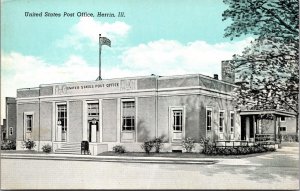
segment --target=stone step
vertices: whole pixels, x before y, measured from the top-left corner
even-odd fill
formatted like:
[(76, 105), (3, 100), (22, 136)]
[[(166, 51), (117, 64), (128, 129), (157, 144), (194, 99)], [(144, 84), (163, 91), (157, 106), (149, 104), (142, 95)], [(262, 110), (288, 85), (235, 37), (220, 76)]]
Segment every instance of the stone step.
[(64, 152), (60, 151), (62, 152), (56, 152), (56, 154), (81, 154), (81, 152)]
[(81, 151), (81, 149), (57, 149), (56, 152), (59, 151)]
[(80, 150), (81, 146), (64, 146), (60, 148), (79, 148)]
[(66, 143), (65, 142), (62, 146), (61, 144), (61, 148), (56, 149), (55, 152), (55, 153), (62, 154), (81, 154), (81, 143), (75, 142), (70, 142)]

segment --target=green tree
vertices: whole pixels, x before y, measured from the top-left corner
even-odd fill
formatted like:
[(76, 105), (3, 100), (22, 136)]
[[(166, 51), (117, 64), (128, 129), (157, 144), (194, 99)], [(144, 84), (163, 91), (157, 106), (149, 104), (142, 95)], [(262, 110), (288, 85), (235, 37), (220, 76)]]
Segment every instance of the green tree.
[(236, 90), (237, 104), (248, 109), (283, 109), (293, 111), (297, 113), (297, 122), (298, 120), (298, 104), (299, 82), (299, 54), (298, 50), (299, 44), (299, 2), (295, 0), (223, 0), (224, 3), (229, 6), (223, 13), (223, 20), (230, 19), (232, 22), (225, 30), (224, 36), (233, 39), (245, 35), (252, 35), (255, 39), (249, 47), (245, 48), (241, 55), (233, 55), (232, 63), (241, 86)]

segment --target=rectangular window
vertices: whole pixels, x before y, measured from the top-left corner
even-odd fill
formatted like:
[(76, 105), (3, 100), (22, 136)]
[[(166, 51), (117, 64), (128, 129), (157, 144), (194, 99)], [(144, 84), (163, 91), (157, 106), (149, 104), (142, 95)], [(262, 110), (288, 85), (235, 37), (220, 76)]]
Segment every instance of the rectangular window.
[(13, 135), (13, 127), (10, 127), (9, 130), (9, 135)]
[(285, 132), (286, 131), (286, 127), (281, 127), (279, 128), (281, 132)]
[(233, 133), (234, 131), (234, 112), (230, 112), (230, 132)]
[(99, 116), (99, 104), (97, 103), (88, 103), (88, 116)]
[(207, 131), (211, 131), (212, 116), (212, 110), (207, 108), (206, 113), (206, 127)]
[(135, 129), (135, 102), (133, 101), (123, 101), (122, 104), (123, 105), (122, 108), (122, 130), (125, 131), (134, 131)]
[(182, 131), (182, 125), (183, 127), (182, 118), (182, 110), (173, 110), (173, 130), (176, 131)]
[(281, 116), (280, 118), (280, 122), (285, 122), (286, 121), (285, 116)]
[(58, 123), (57, 124), (61, 126), (62, 130), (63, 133), (67, 131), (67, 105), (57, 105), (58, 118), (56, 119), (58, 119)]
[(219, 132), (223, 132), (224, 126), (224, 111), (220, 111), (219, 114)]
[(26, 131), (28, 132), (32, 132), (33, 122), (33, 115), (26, 115)]

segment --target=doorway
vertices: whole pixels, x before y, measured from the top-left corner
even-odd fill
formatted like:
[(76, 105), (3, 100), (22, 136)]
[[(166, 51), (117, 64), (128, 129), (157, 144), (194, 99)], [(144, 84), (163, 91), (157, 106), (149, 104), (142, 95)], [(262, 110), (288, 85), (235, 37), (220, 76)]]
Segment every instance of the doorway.
[(246, 116), (241, 116), (241, 140), (246, 140)]
[(99, 131), (98, 122), (90, 121), (88, 121), (88, 141), (91, 142), (98, 142), (99, 138), (98, 139), (99, 135), (98, 137)]

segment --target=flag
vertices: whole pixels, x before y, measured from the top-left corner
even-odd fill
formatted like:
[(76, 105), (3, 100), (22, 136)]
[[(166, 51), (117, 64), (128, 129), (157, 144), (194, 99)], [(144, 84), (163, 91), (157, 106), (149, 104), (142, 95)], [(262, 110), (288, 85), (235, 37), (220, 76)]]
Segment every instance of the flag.
[(104, 37), (99, 37), (100, 39), (99, 40), (101, 47), (102, 45), (106, 45), (110, 47), (111, 47), (111, 42), (108, 38)]

